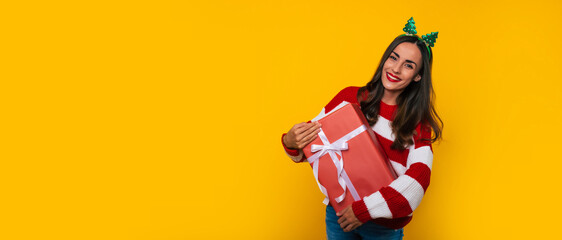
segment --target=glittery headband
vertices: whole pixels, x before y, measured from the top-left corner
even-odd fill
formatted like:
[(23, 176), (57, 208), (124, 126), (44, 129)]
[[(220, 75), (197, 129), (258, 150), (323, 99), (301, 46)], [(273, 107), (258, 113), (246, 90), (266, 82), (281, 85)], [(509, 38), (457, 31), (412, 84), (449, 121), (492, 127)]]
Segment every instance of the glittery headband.
[(408, 21), (403, 29), (403, 31), (407, 34), (402, 35), (415, 36), (422, 40), (425, 44), (427, 48), (431, 59), (431, 54), (430, 47), (434, 47), (434, 43), (436, 42), (436, 38), (438, 37), (438, 32), (432, 32), (428, 34), (424, 35), (423, 34), (421, 38), (415, 34), (417, 34), (415, 23), (413, 17), (411, 17)]

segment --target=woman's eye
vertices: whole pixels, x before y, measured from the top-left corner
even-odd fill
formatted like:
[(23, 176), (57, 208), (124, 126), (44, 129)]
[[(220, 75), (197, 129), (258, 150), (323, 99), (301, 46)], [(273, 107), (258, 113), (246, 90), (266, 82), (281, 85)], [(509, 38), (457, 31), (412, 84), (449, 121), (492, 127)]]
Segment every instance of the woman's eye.
[(410, 64), (406, 64), (407, 69), (408, 68), (413, 69), (413, 66)]
[(391, 59), (396, 60), (396, 57), (392, 56), (390, 56)]

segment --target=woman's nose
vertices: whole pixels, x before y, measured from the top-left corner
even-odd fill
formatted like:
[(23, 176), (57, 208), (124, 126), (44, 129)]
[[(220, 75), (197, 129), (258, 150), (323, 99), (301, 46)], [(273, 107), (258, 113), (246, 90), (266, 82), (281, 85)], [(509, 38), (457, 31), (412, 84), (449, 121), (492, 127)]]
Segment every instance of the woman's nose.
[(398, 73), (400, 72), (400, 64), (394, 64), (394, 66), (392, 66), (392, 68), (393, 72)]

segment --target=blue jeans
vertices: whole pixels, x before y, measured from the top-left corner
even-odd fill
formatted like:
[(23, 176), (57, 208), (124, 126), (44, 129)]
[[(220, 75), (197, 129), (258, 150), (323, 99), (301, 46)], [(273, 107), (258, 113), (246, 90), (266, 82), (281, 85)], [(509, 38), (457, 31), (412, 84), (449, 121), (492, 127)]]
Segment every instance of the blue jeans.
[(351, 232), (344, 232), (343, 230), (337, 222), (339, 218), (336, 214), (335, 210), (332, 206), (328, 205), (326, 209), (326, 227), (328, 240), (357, 240), (361, 239), (370, 240), (401, 240), (404, 235), (403, 233), (403, 229), (397, 229), (397, 230), (378, 225), (371, 221), (365, 223)]

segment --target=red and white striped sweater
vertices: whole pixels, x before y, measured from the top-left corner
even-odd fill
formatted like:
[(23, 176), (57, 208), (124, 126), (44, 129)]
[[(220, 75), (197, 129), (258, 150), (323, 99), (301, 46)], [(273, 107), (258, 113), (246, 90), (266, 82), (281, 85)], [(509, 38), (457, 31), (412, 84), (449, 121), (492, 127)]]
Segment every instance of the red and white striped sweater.
[[(417, 134), (413, 136), (415, 144), (401, 151), (390, 148), (395, 138), (390, 125), (397, 107), (396, 105), (387, 105), (381, 101), (380, 110), (377, 123), (372, 128), (376, 134), (376, 136), (390, 160), (395, 171), (399, 177), (389, 185), (353, 203), (352, 208), (358, 219), (363, 222), (371, 220), (378, 224), (395, 229), (403, 228), (411, 221), (412, 213), (418, 206), (429, 184), (433, 157), (431, 142), (421, 140), (431, 138), (431, 129), (427, 126), (417, 125), (416, 130)], [(360, 87), (347, 87), (339, 92), (322, 110), (320, 114), (311, 121), (319, 119), (342, 106), (348, 103), (358, 103), (357, 94)], [(300, 150), (290, 149), (283, 145), (288, 156), (295, 162), (302, 162), (307, 159)]]

